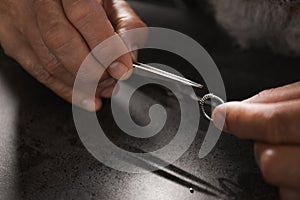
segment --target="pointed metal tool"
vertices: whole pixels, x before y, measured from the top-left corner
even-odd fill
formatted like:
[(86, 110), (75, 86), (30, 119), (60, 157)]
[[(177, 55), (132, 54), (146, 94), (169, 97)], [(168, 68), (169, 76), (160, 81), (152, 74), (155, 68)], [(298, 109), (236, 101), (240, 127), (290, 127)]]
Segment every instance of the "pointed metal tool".
[(165, 78), (171, 79), (171, 80), (179, 82), (185, 85), (186, 85), (198, 88), (203, 88), (203, 85), (200, 84), (190, 80), (177, 75), (171, 73), (154, 67), (146, 64), (135, 62), (133, 65), (135, 68), (143, 70), (161, 76)]

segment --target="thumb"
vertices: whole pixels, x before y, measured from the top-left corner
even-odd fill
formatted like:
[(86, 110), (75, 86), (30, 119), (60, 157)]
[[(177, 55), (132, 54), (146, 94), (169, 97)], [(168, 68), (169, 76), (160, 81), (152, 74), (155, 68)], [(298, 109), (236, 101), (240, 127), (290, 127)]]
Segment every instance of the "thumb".
[(284, 102), (264, 104), (239, 102), (232, 102), (220, 105), (213, 111), (213, 121), (218, 128), (231, 133), (236, 136), (243, 139), (251, 139), (274, 144), (283, 143), (300, 143), (299, 131), (300, 125), (299, 126), (300, 112), (300, 101), (298, 100)]
[(265, 128), (264, 124), (268, 121), (270, 114), (270, 109), (268, 104), (251, 104), (243, 102), (230, 102), (221, 105), (216, 108), (213, 113), (213, 121), (216, 127), (226, 132), (229, 132), (241, 138), (253, 139), (253, 134), (263, 133)]

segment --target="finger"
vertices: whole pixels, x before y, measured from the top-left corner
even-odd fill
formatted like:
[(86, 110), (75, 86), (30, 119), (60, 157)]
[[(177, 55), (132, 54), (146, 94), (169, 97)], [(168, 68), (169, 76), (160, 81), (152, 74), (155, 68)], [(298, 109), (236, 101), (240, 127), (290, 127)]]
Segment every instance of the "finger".
[(6, 29), (8, 34), (4, 34), (6, 35), (0, 33), (1, 43), (6, 50), (7, 54), (19, 62), (23, 67), (23, 68), (40, 82), (49, 88), (58, 95), (62, 98), (69, 102), (74, 104), (82, 108), (90, 111), (99, 110), (102, 105), (101, 99), (98, 98), (94, 99), (79, 91), (78, 92), (77, 98), (72, 100), (72, 88), (68, 86), (48, 73), (42, 66), (39, 60), (33, 51), (28, 43), (23, 39), (21, 34), (16, 30), (10, 30)]
[(112, 85), (112, 86), (105, 89), (101, 92), (101, 97), (106, 98), (111, 98), (117, 91), (117, 87), (116, 85)]
[[(43, 0), (35, 1), (35, 10), (37, 14), (37, 20), (42, 37), (46, 45), (55, 56), (65, 67), (69, 71), (74, 75), (76, 75), (82, 63), (89, 53), (89, 49), (85, 42), (80, 35), (76, 30), (69, 22), (65, 16), (61, 6), (58, 0), (51, 1)], [(90, 62), (90, 67), (89, 65), (88, 71), (84, 72), (85, 76), (81, 76), (82, 80), (87, 82), (94, 81), (98, 81), (102, 74), (104, 73), (104, 69), (100, 66), (96, 59), (94, 62)], [(104, 79), (107, 77), (101, 77)]]
[(300, 99), (300, 82), (298, 82), (284, 86), (272, 89), (266, 90), (250, 98), (245, 100), (244, 102), (251, 103), (271, 103), (285, 101), (297, 99)]
[(96, 90), (96, 97), (99, 97), (108, 98), (112, 96), (102, 95), (103, 91), (107, 89), (115, 86), (116, 82), (116, 80), (112, 78), (107, 78), (109, 79), (104, 80), (98, 84), (98, 86)]
[[(131, 55), (134, 61), (138, 60), (137, 59), (137, 50), (138, 48), (143, 46), (146, 40), (147, 36), (146, 25), (137, 15), (126, 1), (122, 0), (112, 0), (110, 1), (104, 1), (104, 7), (109, 18), (117, 33), (120, 33), (123, 40), (127, 46), (131, 51), (133, 51)], [(127, 31), (132, 29), (136, 29), (137, 28), (145, 28), (142, 30), (138, 31), (135, 33), (129, 33), (121, 34)]]
[(65, 12), (68, 18), (81, 34), (84, 38), (90, 48), (93, 49), (93, 53), (98, 60), (100, 62), (105, 66), (111, 65), (108, 70), (113, 77), (119, 79), (123, 77), (132, 67), (132, 61), (129, 54), (126, 54), (120, 57), (112, 64), (110, 62), (106, 63), (107, 57), (112, 58), (116, 53), (118, 49), (122, 49), (127, 50), (123, 42), (118, 36), (114, 37), (115, 41), (109, 45), (105, 45), (105, 48), (97, 48), (101, 51), (96, 51), (95, 48), (104, 41), (109, 38), (115, 35), (115, 31), (110, 22), (103, 7), (95, 0), (62, 0)]
[(255, 155), (263, 175), (267, 182), (277, 186), (291, 188), (300, 190), (300, 146), (280, 146), (258, 143), (257, 143), (255, 147)]
[(280, 192), (279, 190), (280, 194), (281, 200), (296, 200), (300, 199), (300, 191), (298, 190), (286, 188), (280, 188)]
[[(46, 46), (41, 36), (40, 30), (38, 29), (38, 25), (35, 17), (34, 12), (28, 12), (26, 14), (29, 20), (26, 20), (26, 25), (22, 28), (24, 37), (26, 37), (32, 49), (39, 59), (42, 65), (49, 73), (69, 86), (73, 86), (75, 78), (76, 77), (64, 68), (64, 67), (58, 60), (50, 51)], [(30, 10), (32, 9), (27, 9)]]
[[(240, 102), (232, 102), (221, 105), (216, 108), (213, 113), (213, 119), (216, 126), (221, 129), (243, 139), (252, 139), (257, 141), (261, 141), (269, 143), (300, 143), (299, 131), (300, 127), (299, 121), (300, 117), (300, 100), (294, 100), (285, 102), (270, 104), (252, 104)], [(225, 123), (223, 128), (221, 126), (225, 117)]]
[[(88, 111), (95, 111), (99, 110), (102, 106), (102, 102), (100, 98), (95, 98), (88, 95), (81, 91), (76, 90), (76, 98), (73, 98), (73, 88), (67, 85), (50, 74), (44, 69), (41, 66), (41, 64), (35, 63), (32, 63), (32, 65), (28, 65), (25, 61), (25, 63), (22, 62), (24, 58), (15, 58), (26, 70), (28, 72), (33, 76), (40, 82), (46, 86), (59, 96), (68, 102), (75, 105)], [(34, 58), (34, 54), (35, 53), (31, 52), (32, 55), (27, 55), (27, 59), (31, 59), (33, 61), (32, 62), (36, 61), (37, 62), (37, 57)], [(25, 52), (23, 52), (24, 57), (25, 56)], [(28, 53), (28, 50), (24, 50), (27, 51)]]
[(39, 59), (42, 65), (49, 73), (69, 86), (73, 86), (75, 78), (76, 77), (67, 70), (65, 68), (62, 64), (49, 50), (45, 45), (42, 39), (37, 37), (32, 37), (32, 38), (36, 38), (34, 42), (31, 38), (29, 41), (31, 46), (33, 50)]
[(106, 89), (101, 92), (101, 97), (106, 98), (111, 98), (113, 94), (114, 87), (113, 86), (111, 87)]

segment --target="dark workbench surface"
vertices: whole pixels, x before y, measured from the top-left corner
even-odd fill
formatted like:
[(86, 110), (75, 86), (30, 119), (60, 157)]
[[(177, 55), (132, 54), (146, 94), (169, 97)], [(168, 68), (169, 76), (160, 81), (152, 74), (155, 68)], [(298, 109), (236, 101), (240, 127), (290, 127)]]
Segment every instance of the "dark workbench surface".
[[(202, 141), (206, 124), (201, 124), (198, 133), (197, 138), (189, 150), (178, 161), (165, 169), (180, 175), (181, 179), (163, 170), (147, 174), (130, 174), (113, 170), (103, 165), (90, 155), (81, 142), (74, 126), (71, 107), (33, 79), (22, 70), (18, 64), (1, 53), (0, 58), (0, 166), (0, 199), (94, 199), (151, 200), (217, 199), (209, 194), (205, 189), (211, 186), (217, 191), (224, 191), (223, 199), (278, 199), (277, 190), (264, 182), (253, 158), (253, 144), (249, 141), (242, 141), (224, 133), (215, 148), (205, 159), (199, 159), (197, 155)], [(189, 35), (203, 45), (213, 58), (220, 70), (225, 83), (227, 94), (229, 100), (240, 100), (256, 93), (263, 89), (278, 86), (299, 80), (300, 68), (300, 60), (271, 54), (268, 50), (241, 50), (214, 21), (211, 9), (206, 4), (186, 6), (180, 3), (156, 6), (149, 1), (142, 3), (132, 0), (132, 5), (149, 26), (160, 26), (174, 29)], [(110, 103), (108, 99), (104, 103), (104, 109), (99, 112), (99, 121), (107, 126), (115, 139), (122, 133), (115, 127), (111, 117)], [(142, 52), (141, 60), (152, 62), (164, 60)], [(154, 87), (149, 87), (140, 92), (159, 94), (161, 91)], [(190, 180), (197, 185), (193, 194), (189, 192)], [(136, 118), (143, 118), (146, 113), (136, 113)], [(135, 99), (137, 107), (141, 105), (138, 95)], [(167, 64), (177, 66), (170, 59)], [(167, 138), (169, 133), (167, 128), (164, 134)], [(164, 95), (155, 95), (159, 97), (166, 99)]]

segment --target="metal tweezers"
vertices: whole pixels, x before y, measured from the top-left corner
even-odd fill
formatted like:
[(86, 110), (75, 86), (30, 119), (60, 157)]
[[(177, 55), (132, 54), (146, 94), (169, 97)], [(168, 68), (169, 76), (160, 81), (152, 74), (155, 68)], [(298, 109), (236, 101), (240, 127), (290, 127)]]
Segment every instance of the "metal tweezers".
[[(176, 81), (182, 84), (200, 89), (203, 88), (203, 85), (190, 80), (177, 75), (171, 73), (143, 63), (137, 62), (136, 61), (133, 65), (133, 67), (138, 69), (152, 73), (171, 80)], [(207, 100), (210, 99), (214, 99), (218, 101), (222, 104), (225, 102), (219, 97), (211, 93), (210, 94), (206, 94), (206, 95), (199, 99), (199, 103), (201, 107), (201, 109), (204, 115), (208, 120), (212, 121), (212, 119), (206, 112), (204, 106)]]

